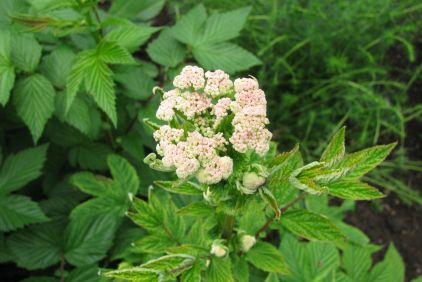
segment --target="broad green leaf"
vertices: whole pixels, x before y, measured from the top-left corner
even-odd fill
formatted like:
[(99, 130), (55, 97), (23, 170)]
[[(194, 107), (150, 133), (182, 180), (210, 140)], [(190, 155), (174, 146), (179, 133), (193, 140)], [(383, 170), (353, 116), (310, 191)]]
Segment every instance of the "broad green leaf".
[(72, 104), (68, 110), (66, 111), (67, 93), (63, 91), (57, 93), (56, 97), (55, 108), (55, 114), (61, 121), (66, 123), (74, 127), (86, 135), (90, 137), (95, 136), (98, 130), (96, 126), (101, 118), (100, 114), (92, 107), (93, 105), (87, 101), (86, 97), (84, 97), (80, 94), (75, 97)]
[(325, 241), (333, 241), (340, 240), (344, 238), (344, 236), (338, 228), (328, 219), (320, 215), (306, 211), (307, 210), (298, 209), (296, 210), (290, 210), (284, 213), (281, 217), (281, 224), (287, 228), (290, 231), (296, 235), (304, 238)]
[(152, 34), (160, 30), (160, 28), (140, 25), (128, 24), (114, 29), (109, 32), (104, 38), (108, 41), (113, 41), (117, 43), (121, 46), (128, 49), (130, 51), (134, 51), (136, 50), (149, 39)]
[(369, 270), (372, 264), (371, 256), (371, 252), (364, 247), (360, 246), (357, 246), (353, 244), (349, 244), (343, 252), (343, 256), (342, 259), (345, 271), (346, 271), (347, 275), (354, 279), (356, 281), (366, 281)]
[(26, 72), (33, 72), (36, 68), (39, 62), (41, 56), (42, 48), (40, 44), (37, 41), (32, 34), (14, 34), (12, 38), (12, 51), (11, 49), (13, 62), (17, 68)]
[(300, 242), (291, 235), (288, 232), (282, 239), (280, 248), (286, 260), (290, 273), (288, 276), (282, 275), (281, 281), (291, 282), (296, 281), (324, 281), (323, 279), (340, 265), (340, 259), (338, 251), (333, 243), (319, 242), (314, 242), (306, 243)]
[(282, 153), (277, 156), (272, 160), (270, 165), (271, 167), (270, 175), (268, 178), (267, 185), (269, 189), (277, 199), (279, 205), (281, 206), (287, 203), (295, 198), (298, 192), (298, 191), (288, 180), (293, 171), (297, 169), (303, 165), (302, 157), (299, 151), (299, 147), (295, 146), (291, 151)]
[(8, 241), (8, 246), (15, 258), (18, 266), (31, 270), (38, 269), (42, 269), (59, 263), (61, 258), (61, 238), (63, 227), (63, 223), (59, 221), (55, 221), (32, 226), (24, 230), (13, 233)]
[(194, 45), (201, 40), (201, 36), (202, 26), (205, 22), (207, 16), (205, 7), (201, 4), (199, 4), (187, 13), (188, 14), (183, 15), (171, 29), (171, 34), (178, 40), (186, 44)]
[(117, 119), (116, 106), (115, 102), (116, 98), (114, 88), (114, 83), (112, 77), (112, 72), (105, 62), (104, 62), (96, 58), (91, 60), (91, 63), (87, 69), (85, 80), (85, 85), (86, 89), (100, 108), (105, 112), (112, 122), (114, 126), (117, 126)]
[(257, 242), (246, 254), (245, 259), (259, 269), (263, 270), (267, 272), (285, 273), (289, 272), (286, 264), (283, 257), (278, 249), (272, 245), (268, 243), (264, 242)]
[(242, 257), (236, 257), (238, 256), (234, 257), (233, 267), (232, 268), (233, 274), (235, 281), (240, 282), (249, 282), (249, 268), (248, 264), (244, 258)]
[(403, 260), (394, 245), (395, 244), (390, 244), (386, 254), (383, 261), (374, 266), (370, 273), (367, 281), (376, 282), (389, 282), (404, 281), (404, 264)]
[(138, 253), (144, 253), (161, 254), (165, 253), (166, 249), (175, 245), (175, 243), (168, 238), (168, 237), (164, 235), (154, 234), (155, 235), (150, 235), (144, 236), (140, 239), (134, 242), (132, 248), (131, 247), (131, 252)]
[(42, 12), (44, 13), (55, 10), (68, 8), (75, 7), (78, 3), (72, 0), (32, 0), (31, 2), (30, 0), (30, 5), (38, 12)]
[(345, 127), (342, 127), (333, 137), (323, 153), (320, 160), (322, 162), (328, 162), (328, 163), (336, 161), (340, 159), (344, 156), (345, 152)]
[(79, 53), (74, 60), (72, 65), (71, 70), (67, 78), (66, 85), (66, 109), (65, 114), (67, 113), (71, 106), (75, 98), (86, 75), (88, 67), (90, 66), (92, 60), (91, 57), (95, 55), (95, 51), (91, 50), (87, 50)]
[(110, 14), (117, 17), (123, 17), (125, 18), (145, 21), (149, 20), (158, 15), (165, 3), (165, 0), (149, 0), (137, 1), (117, 0), (113, 0), (112, 5), (109, 11)]
[(369, 200), (381, 198), (386, 196), (373, 187), (365, 183), (354, 180), (342, 180), (344, 181), (339, 181), (328, 184), (328, 193), (334, 196), (345, 199), (358, 200)]
[(66, 81), (71, 69), (73, 61), (76, 55), (72, 49), (66, 46), (60, 46), (55, 49), (48, 55), (44, 57), (41, 66), (41, 70), (44, 75), (50, 80), (53, 85), (59, 88), (64, 88), (66, 85)]
[(159, 37), (150, 43), (147, 48), (147, 52), (153, 61), (164, 66), (170, 67), (174, 67), (180, 63), (183, 59), (185, 55), (185, 50), (184, 46), (173, 37), (169, 29), (165, 29), (160, 33)]
[(134, 168), (127, 160), (120, 156), (116, 155), (109, 155), (107, 158), (107, 162), (114, 180), (117, 185), (117, 187), (126, 193), (132, 193), (134, 196), (138, 190), (140, 183), (136, 170)]
[(96, 262), (105, 257), (108, 250), (111, 247), (115, 232), (120, 221), (120, 219), (113, 215), (104, 215), (100, 217), (93, 217), (88, 215), (84, 217), (72, 218), (65, 231), (65, 256), (67, 261), (74, 266), (82, 266)]
[(221, 69), (229, 73), (234, 73), (239, 71), (246, 70), (254, 66), (261, 64), (261, 61), (254, 55), (248, 51), (234, 44), (223, 42), (225, 43), (203, 44), (194, 46), (192, 50), (194, 58), (199, 62), (201, 66), (207, 69)]
[(362, 176), (370, 171), (382, 162), (389, 154), (396, 145), (398, 143), (394, 143), (386, 145), (379, 145), (350, 154), (347, 155), (333, 166), (335, 168), (349, 168), (347, 175), (348, 178), (358, 178)]
[(31, 181), (37, 178), (41, 175), (43, 166), (46, 159), (47, 145), (43, 145), (34, 148), (30, 148), (8, 156), (5, 160), (0, 171), (0, 194), (6, 194), (16, 190), (24, 186)]
[(270, 273), (267, 277), (264, 282), (278, 282), (280, 281), (276, 273)]
[(99, 143), (87, 142), (74, 147), (69, 151), (69, 161), (72, 166), (78, 166), (83, 169), (96, 170), (107, 170), (107, 163), (106, 159), (108, 155), (112, 153), (112, 151), (105, 143)]
[(162, 225), (163, 221), (163, 212), (158, 210), (156, 206), (153, 205), (153, 203), (148, 203), (140, 199), (134, 198), (133, 203), (136, 213), (129, 213), (129, 217), (137, 224), (144, 228), (149, 230), (153, 230)]
[(133, 68), (128, 71), (122, 72), (124, 71), (117, 72), (114, 78), (118, 83), (122, 84), (123, 88), (121, 92), (130, 98), (138, 100), (144, 100), (151, 96), (153, 87), (156, 85), (156, 82), (149, 76), (140, 68)]
[(24, 226), (28, 224), (38, 223), (47, 221), (48, 219), (42, 211), (36, 202), (32, 201), (29, 197), (25, 196), (17, 195), (12, 195), (8, 196), (0, 196), (0, 231), (8, 231), (15, 230)]
[(15, 71), (13, 65), (9, 62), (7, 58), (5, 58), (0, 55), (0, 104), (4, 106), (6, 105), (9, 100), (10, 96), (10, 93), (13, 87), (15, 80)]
[(13, 97), (17, 112), (29, 129), (35, 143), (38, 141), (41, 136), (48, 119), (53, 115), (54, 109), (54, 104), (55, 92), (53, 87), (49, 80), (48, 80), (43, 76), (39, 74), (34, 74), (17, 82), (14, 91)]
[(207, 216), (211, 215), (214, 211), (214, 209), (203, 201), (199, 202), (194, 202), (190, 204), (179, 209), (177, 213), (181, 215), (200, 216)]
[(80, 267), (76, 268), (70, 272), (65, 281), (68, 282), (98, 282), (99, 279), (98, 274), (98, 270), (99, 270), (98, 266), (94, 264), (95, 265), (87, 265)]
[(121, 279), (129, 281), (144, 282), (159, 282), (160, 273), (157, 271), (140, 267), (135, 267), (131, 268), (112, 271), (110, 271), (100, 274), (106, 277), (113, 278)]
[(154, 181), (154, 184), (163, 189), (169, 192), (174, 193), (186, 195), (202, 195), (202, 191), (198, 185), (192, 182), (186, 181)]
[(248, 207), (242, 214), (241, 212), (241, 216), (239, 220), (239, 229), (244, 231), (249, 234), (255, 234), (256, 231), (265, 224), (267, 220), (265, 215), (264, 208), (263, 204), (258, 204), (257, 201), (253, 201), (249, 202), (247, 207)]
[(104, 40), (98, 45), (97, 50), (97, 54), (101, 61), (110, 64), (134, 64), (136, 63), (134, 59), (127, 49), (126, 48), (121, 46), (118, 42), (112, 42)]
[(238, 9), (224, 13), (216, 13), (212, 15), (208, 18), (206, 22), (202, 40), (201, 44), (202, 43), (206, 42), (206, 44), (220, 42), (232, 39), (238, 36), (241, 29), (242, 29), (247, 17), (251, 10), (250, 6)]
[(122, 218), (125, 214), (128, 208), (128, 199), (123, 199), (114, 195), (106, 195), (101, 197), (91, 199), (80, 204), (73, 209), (70, 215), (71, 219), (75, 218), (75, 219), (88, 216), (93, 217), (100, 217), (107, 216), (111, 214), (117, 217)]
[(233, 277), (231, 260), (228, 257), (224, 258), (212, 257), (211, 261), (209, 266), (205, 272), (205, 281), (220, 282), (234, 282), (234, 278)]
[(184, 272), (181, 277), (181, 281), (184, 282), (196, 282), (201, 281), (201, 265), (200, 261), (196, 261), (191, 268)]
[(141, 265), (140, 267), (157, 271), (159, 271), (163, 278), (167, 280), (173, 279), (186, 270), (192, 267), (193, 263), (194, 263), (195, 257), (189, 255), (183, 254), (173, 254), (169, 255), (166, 255), (153, 260), (151, 260)]
[(107, 193), (107, 191), (112, 184), (110, 179), (105, 177), (95, 175), (90, 172), (78, 172), (73, 175), (70, 179), (71, 184), (77, 187), (82, 191), (93, 196), (102, 196)]

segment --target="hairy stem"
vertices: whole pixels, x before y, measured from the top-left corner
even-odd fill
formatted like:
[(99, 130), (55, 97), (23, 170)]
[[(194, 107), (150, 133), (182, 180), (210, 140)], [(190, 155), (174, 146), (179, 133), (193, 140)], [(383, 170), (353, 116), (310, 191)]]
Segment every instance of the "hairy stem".
[(229, 239), (233, 231), (233, 227), (234, 227), (235, 220), (234, 216), (230, 215), (225, 215), (225, 217), (223, 223), (223, 238), (228, 239)]
[(64, 274), (65, 268), (65, 259), (64, 255), (61, 256), (60, 269), (60, 282), (64, 282), (65, 280)]
[[(280, 213), (281, 215), (288, 209), (298, 202), (302, 200), (303, 200), (306, 195), (306, 193), (301, 193), (300, 195), (288, 203), (282, 208), (280, 209)], [(260, 229), (256, 232), (255, 237), (258, 238), (260, 234), (264, 231), (274, 222), (275, 218), (275, 216), (274, 216), (268, 220)]]

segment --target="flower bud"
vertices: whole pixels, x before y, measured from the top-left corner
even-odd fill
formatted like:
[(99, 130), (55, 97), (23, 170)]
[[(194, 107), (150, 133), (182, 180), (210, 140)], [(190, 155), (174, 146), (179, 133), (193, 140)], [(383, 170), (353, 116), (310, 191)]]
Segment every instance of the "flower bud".
[(245, 253), (249, 251), (255, 244), (256, 243), (256, 239), (254, 236), (248, 235), (247, 234), (242, 236), (241, 236), (240, 240), (241, 250)]
[(261, 176), (254, 172), (248, 172), (243, 175), (242, 183), (241, 188), (240, 186), (242, 192), (246, 194), (251, 194), (255, 193), (257, 189), (265, 183), (266, 179), (265, 177)]
[(212, 245), (210, 253), (213, 255), (215, 255), (217, 257), (222, 257), (226, 256), (228, 252), (228, 248), (224, 245), (222, 244), (222, 240), (215, 240)]

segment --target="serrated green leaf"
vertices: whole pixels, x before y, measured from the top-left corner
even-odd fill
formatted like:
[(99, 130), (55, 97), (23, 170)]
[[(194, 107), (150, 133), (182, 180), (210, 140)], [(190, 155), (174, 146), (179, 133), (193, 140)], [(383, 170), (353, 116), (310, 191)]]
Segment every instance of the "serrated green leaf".
[(46, 268), (60, 262), (61, 256), (61, 236), (63, 228), (63, 222), (55, 221), (32, 226), (24, 230), (12, 234), (8, 241), (8, 246), (15, 258), (18, 266), (31, 270)]
[(165, 1), (163, 0), (152, 0), (136, 1), (118, 0), (114, 0), (111, 7), (109, 11), (110, 14), (119, 17), (124, 17), (124, 18), (140, 20), (145, 21), (149, 20), (157, 15), (161, 10), (164, 5)]
[(184, 271), (192, 267), (195, 257), (189, 255), (183, 254), (169, 254), (171, 255), (166, 255), (153, 260), (151, 260), (141, 265), (140, 267), (148, 269), (155, 270), (160, 272), (164, 279), (168, 279), (173, 278), (173, 279)]
[(276, 273), (270, 273), (267, 277), (264, 282), (278, 282), (280, 281)]
[(322, 162), (326, 162), (328, 163), (336, 161), (340, 159), (344, 156), (345, 152), (345, 127), (342, 127), (333, 137), (323, 153), (320, 160)]
[(44, 75), (50, 80), (53, 85), (59, 88), (64, 88), (66, 84), (66, 81), (71, 69), (73, 61), (76, 55), (72, 49), (66, 46), (60, 46), (55, 49), (48, 55), (44, 57), (41, 66), (41, 70)]
[(107, 162), (114, 180), (120, 190), (127, 194), (130, 193), (134, 195), (136, 194), (139, 188), (140, 184), (139, 178), (136, 171), (132, 165), (128, 161), (122, 157), (117, 155), (109, 155), (107, 158)]
[(202, 195), (202, 191), (198, 185), (192, 182), (186, 181), (154, 181), (154, 184), (159, 187), (169, 192), (174, 193), (185, 195)]
[(103, 273), (100, 274), (105, 277), (121, 279), (132, 281), (141, 282), (158, 282), (160, 276), (159, 272), (151, 269), (148, 269), (140, 267), (133, 267), (133, 268), (110, 271)]
[(389, 154), (396, 145), (398, 143), (394, 143), (386, 145), (379, 145), (369, 148), (350, 154), (346, 155), (343, 159), (338, 162), (334, 164), (333, 168), (350, 168), (346, 176), (352, 179), (358, 178), (362, 176), (370, 171), (382, 162)]
[(144, 201), (140, 199), (135, 198), (133, 201), (133, 206), (137, 213), (129, 213), (129, 217), (137, 224), (146, 229), (153, 230), (162, 225), (163, 221), (163, 213), (158, 211), (156, 207), (152, 204)]
[(279, 250), (272, 245), (268, 243), (264, 242), (257, 242), (246, 254), (245, 259), (259, 269), (269, 272), (282, 273), (288, 273), (288, 269), (284, 259)]
[(203, 44), (194, 46), (192, 50), (194, 58), (198, 61), (201, 66), (207, 69), (221, 69), (229, 73), (234, 73), (239, 71), (246, 70), (254, 66), (261, 64), (261, 61), (254, 55), (248, 51), (234, 44), (223, 42), (225, 43)]
[(16, 154), (9, 155), (4, 162), (1, 168), (0, 173), (0, 194), (6, 194), (16, 190), (24, 186), (31, 181), (37, 178), (41, 175), (41, 171), (44, 163), (46, 159), (47, 145), (43, 145), (38, 147), (26, 149), (21, 151)]
[(66, 278), (66, 282), (98, 282), (99, 278), (98, 275), (98, 266), (94, 264), (95, 265), (88, 265), (76, 268), (70, 272), (68, 276)]
[(117, 126), (116, 100), (114, 88), (114, 83), (112, 77), (112, 72), (109, 67), (105, 63), (98, 59), (93, 59), (91, 63), (87, 69), (85, 80), (85, 85), (86, 89), (100, 108), (105, 112), (112, 122), (114, 126)]
[(234, 282), (234, 280), (232, 272), (232, 266), (231, 261), (229, 257), (224, 258), (212, 257), (211, 261), (209, 266), (205, 272), (205, 281), (220, 282)]
[(358, 200), (370, 200), (384, 197), (385, 195), (380, 192), (375, 188), (365, 183), (354, 180), (342, 180), (344, 181), (339, 181), (328, 184), (328, 193), (334, 196), (345, 199)]
[(161, 29), (157, 27), (144, 26), (142, 25), (127, 24), (119, 27), (110, 31), (104, 38), (108, 41), (113, 41), (117, 43), (121, 46), (128, 49), (130, 51), (134, 51), (136, 50), (149, 39), (151, 35)]
[(174, 67), (180, 63), (183, 59), (185, 55), (185, 50), (184, 46), (173, 37), (171, 32), (169, 29), (165, 29), (160, 33), (159, 37), (150, 43), (147, 48), (147, 52), (153, 61), (164, 66), (170, 67)]
[(201, 265), (200, 261), (196, 261), (191, 268), (184, 272), (181, 277), (181, 281), (184, 282), (200, 282), (201, 280)]
[(91, 195), (96, 196), (103, 196), (109, 192), (112, 188), (112, 181), (108, 178), (100, 176), (97, 176), (89, 172), (79, 172), (71, 176), (70, 182), (84, 192)]
[(35, 143), (38, 141), (41, 136), (48, 119), (53, 115), (54, 109), (54, 104), (55, 92), (51, 82), (43, 76), (39, 74), (34, 74), (24, 79), (19, 81), (15, 87), (13, 98), (17, 112), (29, 129)]
[(106, 159), (108, 155), (112, 153), (112, 151), (107, 145), (103, 143), (99, 143), (87, 142), (74, 147), (70, 150), (69, 155), (69, 161), (72, 166), (78, 166), (83, 169), (98, 170), (107, 170), (107, 164)]
[(177, 213), (180, 215), (199, 216), (207, 216), (212, 214), (214, 210), (214, 209), (204, 202), (194, 202), (190, 204), (179, 209)]
[(152, 95), (152, 91), (151, 91), (156, 84), (156, 82), (149, 76), (140, 68), (134, 68), (126, 72), (120, 72), (116, 73), (115, 77), (114, 77), (116, 81), (123, 85), (122, 94), (127, 96), (130, 98), (138, 100), (144, 100)]
[(340, 259), (338, 251), (333, 243), (317, 242), (304, 243), (300, 242), (287, 232), (283, 238), (280, 248), (286, 260), (290, 273), (288, 276), (282, 275), (281, 280), (286, 282), (299, 281), (324, 281), (323, 279), (340, 265)]
[(7, 58), (5, 58), (0, 55), (0, 104), (4, 106), (6, 105), (9, 100), (10, 96), (10, 93), (13, 87), (15, 80), (15, 72), (14, 68), (11, 64)]
[(205, 22), (207, 16), (205, 7), (201, 3), (189, 11), (187, 14), (183, 15), (171, 29), (171, 34), (178, 40), (186, 44), (194, 45), (201, 40), (201, 31), (202, 26)]
[(367, 281), (376, 282), (387, 282), (404, 281), (404, 264), (403, 260), (392, 242), (389, 246), (386, 254), (383, 261), (374, 266), (370, 273)]
[(175, 245), (175, 243), (168, 238), (168, 237), (164, 235), (155, 234), (153, 235), (148, 235), (143, 237), (135, 242), (131, 248), (131, 252), (138, 253), (143, 253), (162, 254), (164, 253), (166, 249)]
[(41, 56), (42, 48), (40, 44), (37, 41), (32, 34), (14, 34), (12, 38), (12, 51), (11, 49), (13, 63), (17, 68), (26, 72), (33, 72), (36, 68), (39, 62)]
[(223, 13), (216, 13), (212, 15), (208, 18), (206, 22), (202, 40), (201, 44), (202, 43), (206, 42), (206, 44), (220, 42), (229, 40), (234, 38), (238, 36), (241, 29), (242, 29), (247, 17), (251, 10), (251, 7), (244, 7), (229, 12)]
[(101, 61), (110, 64), (134, 64), (136, 63), (134, 59), (127, 49), (123, 47), (117, 42), (102, 40), (97, 48), (97, 55)]
[(96, 110), (92, 108), (92, 103), (88, 103), (87, 99), (85, 99), (79, 95), (74, 98), (73, 102), (68, 110), (66, 112), (67, 92), (58, 92), (56, 96), (55, 109), (55, 114), (61, 121), (66, 123), (72, 126), (77, 129), (81, 132), (90, 137), (94, 136), (97, 130), (95, 127), (96, 123), (98, 123), (97, 119), (100, 119), (100, 114)]
[(249, 267), (245, 259), (241, 257), (235, 257), (234, 260), (232, 269), (235, 281), (238, 282), (249, 282)]
[(284, 213), (281, 218), (281, 224), (284, 226), (295, 235), (309, 239), (324, 241), (335, 241), (339, 240), (344, 239), (344, 236), (338, 228), (328, 219), (318, 214), (309, 212), (301, 209), (295, 210), (290, 210)]
[(113, 215), (104, 215), (100, 217), (93, 217), (88, 215), (84, 217), (77, 217), (72, 218), (65, 231), (65, 257), (68, 262), (75, 266), (82, 266), (96, 262), (103, 258), (112, 244), (113, 239), (120, 220), (119, 218)]
[(42, 211), (36, 202), (32, 201), (29, 197), (18, 195), (12, 195), (3, 197), (5, 196), (0, 197), (0, 231), (8, 231), (15, 230), (24, 226), (28, 224), (38, 223), (43, 222), (49, 220)]
[(2, 250), (0, 253), (0, 263), (10, 262), (13, 260), (13, 256), (8, 247), (6, 243), (6, 239), (4, 235), (4, 233), (0, 232), (0, 250)]
[(353, 244), (349, 244), (343, 252), (343, 258), (342, 256), (344, 268), (348, 276), (352, 277), (356, 281), (367, 281), (367, 277), (370, 268), (372, 264), (371, 256), (371, 252), (366, 248), (361, 246), (357, 246)]

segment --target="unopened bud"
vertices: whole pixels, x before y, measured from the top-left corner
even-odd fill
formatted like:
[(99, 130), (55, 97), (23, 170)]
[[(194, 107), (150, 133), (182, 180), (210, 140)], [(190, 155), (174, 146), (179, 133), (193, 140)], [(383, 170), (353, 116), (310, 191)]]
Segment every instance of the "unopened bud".
[(248, 235), (242, 235), (240, 239), (241, 249), (244, 253), (248, 252), (255, 244), (256, 243), (256, 239), (254, 236)]
[(251, 194), (255, 193), (258, 188), (264, 184), (265, 184), (266, 178), (257, 174), (258, 173), (252, 172), (248, 172), (243, 175), (241, 191), (246, 194)]
[(226, 256), (228, 252), (228, 248), (222, 244), (222, 240), (215, 240), (212, 245), (210, 253), (213, 255), (215, 255), (217, 257), (222, 257)]

